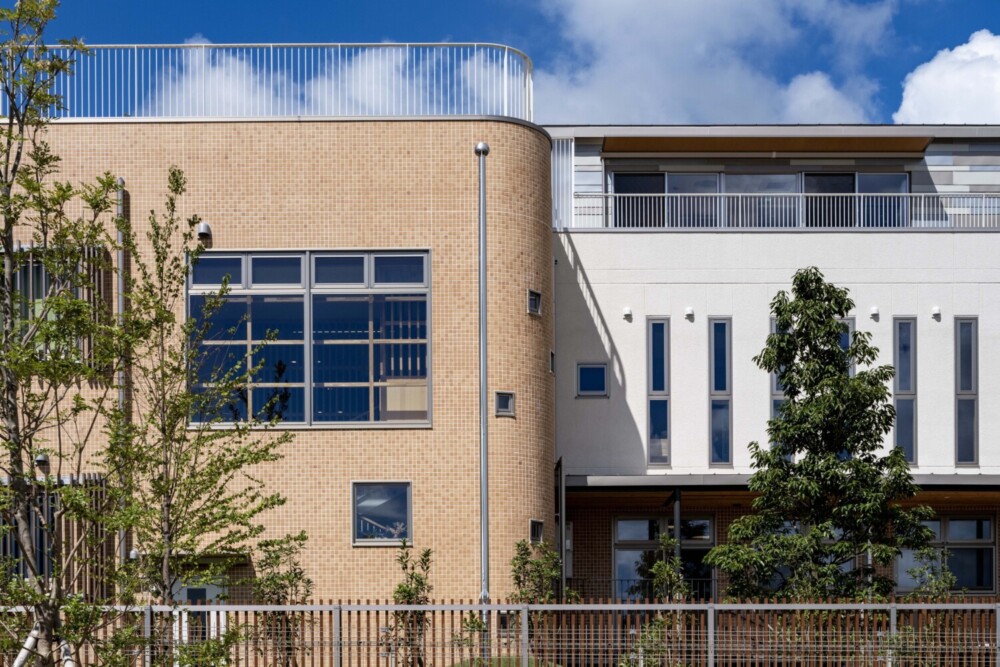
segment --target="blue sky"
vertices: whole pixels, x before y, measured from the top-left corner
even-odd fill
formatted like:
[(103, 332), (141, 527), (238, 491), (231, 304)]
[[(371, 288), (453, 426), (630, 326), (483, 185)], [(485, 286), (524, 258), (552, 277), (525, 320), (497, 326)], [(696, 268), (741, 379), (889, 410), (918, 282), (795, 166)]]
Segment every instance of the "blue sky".
[(89, 43), (180, 43), (199, 35), (213, 42), (288, 42), (477, 41), (506, 43), (528, 52), (536, 66), (536, 117), (543, 122), (637, 122), (666, 123), (765, 122), (1000, 122), (1000, 0), (439, 0), (286, 0), (282, 2), (249, 0), (65, 0), (50, 35), (56, 37), (79, 36)]

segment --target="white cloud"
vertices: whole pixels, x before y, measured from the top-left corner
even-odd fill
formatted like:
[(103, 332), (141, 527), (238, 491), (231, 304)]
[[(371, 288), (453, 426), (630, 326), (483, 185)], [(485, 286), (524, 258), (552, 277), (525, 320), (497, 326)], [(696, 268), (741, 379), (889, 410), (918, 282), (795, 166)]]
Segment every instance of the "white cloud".
[(439, 49), (406, 48), (394, 45), (340, 48), (287, 48), (270, 50), (266, 47), (236, 48), (215, 47), (199, 34), (185, 42), (190, 47), (168, 52), (151, 72), (147, 94), (139, 114), (165, 117), (190, 116), (244, 117), (248, 116), (345, 115), (351, 116), (467, 113), (496, 114), (515, 111), (504, 107), (504, 92), (512, 104), (524, 97), (515, 66), (510, 62), (505, 85), (501, 50)]
[[(866, 122), (872, 118), (872, 98), (877, 86), (856, 72), (865, 59), (882, 47), (890, 31), (896, 0), (860, 4), (846, 0), (704, 0), (694, 2), (671, 0), (546, 0), (548, 11), (575, 55), (536, 73), (536, 117), (540, 122), (597, 123), (778, 123)], [(822, 54), (842, 83), (838, 86), (829, 72), (802, 72), (784, 82), (771, 73), (780, 59), (795, 58), (796, 49), (810, 49)]]
[(897, 123), (940, 123), (945, 124), (1000, 123), (1000, 35), (994, 35), (988, 30), (980, 30), (972, 35), (967, 43), (938, 52), (931, 60), (919, 66), (907, 75), (903, 85), (902, 103), (892, 119)]

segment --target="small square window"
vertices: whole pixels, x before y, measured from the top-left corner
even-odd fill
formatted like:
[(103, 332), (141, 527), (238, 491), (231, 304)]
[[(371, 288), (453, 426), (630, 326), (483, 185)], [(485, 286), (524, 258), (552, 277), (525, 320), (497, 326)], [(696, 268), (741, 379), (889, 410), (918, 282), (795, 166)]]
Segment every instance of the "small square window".
[(533, 544), (538, 544), (544, 541), (544, 522), (540, 520), (530, 519), (529, 524), (530, 542)]
[(495, 392), (495, 412), (496, 416), (515, 416), (515, 396), (513, 392)]
[(528, 314), (541, 315), (542, 303), (542, 297), (541, 293), (533, 290), (528, 290), (527, 296), (528, 304)]
[(607, 396), (607, 364), (603, 363), (597, 364), (578, 364), (577, 396)]
[(403, 539), (412, 540), (411, 523), (412, 519), (411, 487), (409, 482), (355, 482), (352, 489), (353, 529), (353, 543), (358, 544), (396, 544)]

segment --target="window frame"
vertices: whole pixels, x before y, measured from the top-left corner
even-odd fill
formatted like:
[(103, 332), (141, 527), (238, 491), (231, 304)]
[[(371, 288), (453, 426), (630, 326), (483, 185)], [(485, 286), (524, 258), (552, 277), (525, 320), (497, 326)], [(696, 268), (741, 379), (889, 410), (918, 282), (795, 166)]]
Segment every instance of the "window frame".
[[(954, 362), (955, 366), (954, 381), (955, 396), (954, 409), (955, 428), (954, 433), (954, 451), (956, 467), (979, 467), (979, 447), (980, 443), (979, 422), (981, 409), (979, 391), (979, 341), (978, 318), (971, 316), (956, 316), (954, 328)], [(959, 405), (961, 401), (971, 399), (974, 403), (974, 413), (972, 426), (973, 434), (973, 456), (971, 461), (959, 461), (959, 433), (960, 429), (959, 418)], [(961, 365), (963, 360), (961, 355), (960, 332), (961, 326), (968, 323), (972, 324), (971, 369), (971, 389), (965, 390), (961, 388)]]
[[(303, 349), (304, 376), (302, 382), (281, 384), (292, 388), (303, 388), (303, 421), (280, 421), (273, 427), (281, 429), (313, 429), (332, 430), (433, 428), (433, 339), (431, 279), (432, 256), (430, 250), (375, 249), (371, 250), (287, 250), (273, 251), (252, 249), (205, 252), (201, 258), (240, 257), (244, 280), (238, 285), (231, 284), (224, 298), (245, 299), (250, 303), (256, 296), (287, 297), (300, 296), (303, 302)], [(365, 344), (369, 349), (369, 364), (367, 384), (369, 391), (369, 421), (317, 421), (314, 412), (314, 392), (317, 387), (314, 365), (314, 348), (317, 344), (314, 329), (314, 296), (368, 297), (373, 298), (381, 295), (422, 297), (426, 311), (426, 338), (414, 339), (412, 344), (425, 345), (426, 387), (426, 418), (373, 421), (374, 413), (371, 406), (379, 401), (375, 390), (386, 385), (385, 381), (376, 379), (373, 355), (377, 355), (378, 342), (369, 337)], [(289, 257), (300, 256), (302, 271), (309, 271), (298, 284), (254, 285), (248, 272), (255, 257)], [(374, 258), (385, 256), (423, 257), (423, 283), (397, 283), (374, 284)], [(316, 261), (325, 257), (360, 257), (363, 261), (364, 283), (324, 283), (316, 281)], [(190, 273), (185, 296), (185, 317), (193, 317), (192, 298), (208, 294), (217, 294), (221, 284), (192, 284), (194, 272)], [(231, 428), (234, 421), (213, 422), (191, 420), (190, 428)], [(252, 340), (252, 316), (246, 322), (248, 340)], [(248, 396), (253, 387), (263, 383), (257, 382), (250, 386)]]
[[(617, 555), (619, 550), (631, 551), (660, 550), (659, 537), (665, 535), (674, 536), (672, 515), (656, 513), (625, 513), (611, 515), (611, 574), (612, 590), (619, 586), (620, 581), (617, 576)], [(718, 524), (716, 515), (711, 513), (696, 513), (689, 516), (682, 514), (681, 523), (688, 521), (709, 521), (709, 540), (692, 540), (681, 537), (680, 544), (681, 551), (688, 550), (708, 551), (718, 544)], [(657, 538), (649, 540), (627, 540), (619, 537), (619, 521), (639, 520), (657, 523)], [(710, 598), (714, 597), (717, 580), (717, 569), (711, 567)]]
[[(670, 390), (671, 386), (670, 375), (671, 368), (670, 357), (671, 346), (670, 341), (670, 317), (647, 317), (646, 332), (647, 343), (646, 347), (647, 395), (646, 406), (647, 410), (645, 435), (647, 465), (654, 466), (670, 466), (672, 462), (671, 439), (671, 408)], [(666, 401), (666, 438), (654, 440), (659, 446), (661, 451), (666, 451), (664, 455), (658, 458), (663, 460), (654, 460), (653, 454), (652, 419), (652, 405), (654, 401)], [(654, 325), (663, 325), (664, 329), (663, 342), (663, 389), (658, 390), (653, 387), (653, 329)]]
[[(733, 358), (732, 347), (732, 317), (709, 317), (708, 322), (709, 334), (708, 339), (709, 369), (708, 454), (709, 467), (730, 467), (734, 466), (733, 427), (733, 386), (732, 363)], [(725, 401), (728, 405), (728, 446), (726, 460), (716, 461), (714, 455), (712, 409), (715, 403)], [(717, 362), (715, 358), (716, 324), (726, 324), (725, 371), (726, 387), (721, 390), (716, 388), (715, 381)]]
[[(544, 522), (543, 520), (531, 518), (529, 521), (529, 544), (540, 544), (544, 542)], [(539, 537), (535, 540), (535, 527), (538, 526)]]
[[(515, 392), (509, 391), (494, 391), (494, 411), (496, 417), (516, 417), (516, 399)], [(509, 397), (510, 401), (509, 405), (509, 409), (501, 409), (500, 402), (501, 397)]]
[[(995, 594), (997, 590), (997, 523), (994, 514), (970, 514), (938, 515), (929, 521), (938, 523), (938, 536), (931, 540), (930, 545), (939, 552), (943, 550), (950, 550), (954, 548), (980, 548), (991, 552), (989, 569), (992, 585), (989, 589), (984, 588), (962, 589), (957, 588), (951, 590), (955, 591), (966, 590), (973, 595), (988, 595)], [(965, 520), (983, 520), (989, 522), (991, 535), (989, 539), (975, 540), (967, 540), (951, 539), (950, 534), (950, 525), (952, 521), (963, 521)], [(899, 583), (904, 572), (900, 570), (902, 554), (894, 559), (894, 577), (897, 583), (896, 592), (912, 592), (913, 588), (901, 586)]]
[[(358, 479), (350, 482), (351, 534), (351, 547), (397, 547), (404, 539), (410, 547), (415, 544), (413, 518), (413, 480)], [(378, 485), (405, 485), (407, 490), (406, 500), (407, 506), (406, 518), (408, 536), (399, 539), (391, 538), (358, 539), (356, 533), (357, 519), (356, 489), (360, 486), (375, 486)]]
[[(576, 376), (576, 398), (609, 398), (608, 366), (608, 362), (578, 362)], [(580, 379), (581, 381), (580, 371), (585, 368), (594, 368), (599, 367), (603, 370), (604, 376), (604, 389), (601, 391), (582, 391)]]
[[(526, 290), (527, 304), (526, 302), (527, 310), (527, 314), (535, 316), (542, 316), (542, 294), (540, 291), (529, 288)], [(537, 309), (532, 309), (532, 301), (534, 297), (537, 301)]]
[[(912, 419), (912, 453), (907, 457), (907, 462), (913, 466), (918, 465), (918, 403), (917, 399), (918, 391), (918, 347), (917, 318), (912, 316), (893, 317), (893, 361), (897, 371), (893, 380), (893, 402), (896, 409), (896, 421), (894, 425), (893, 442), (894, 446), (900, 447), (898, 440), (899, 429), (898, 428), (899, 417), (898, 404), (900, 399), (912, 401), (913, 406)], [(900, 389), (899, 375), (898, 371), (900, 359), (900, 328), (901, 324), (908, 324), (910, 328), (910, 351), (909, 356), (910, 378), (910, 387), (906, 389)]]

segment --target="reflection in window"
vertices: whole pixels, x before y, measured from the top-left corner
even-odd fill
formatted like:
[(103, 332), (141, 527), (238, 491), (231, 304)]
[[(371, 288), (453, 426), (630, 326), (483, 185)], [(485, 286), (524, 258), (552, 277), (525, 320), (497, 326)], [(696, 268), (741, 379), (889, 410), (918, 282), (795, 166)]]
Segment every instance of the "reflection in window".
[(709, 323), (710, 331), (710, 464), (732, 464), (732, 438), (731, 429), (732, 417), (731, 413), (732, 403), (731, 370), (731, 321), (727, 319), (711, 319)]
[[(664, 557), (658, 542), (661, 533), (675, 536), (672, 519), (665, 517), (644, 518), (621, 518), (614, 521), (614, 577), (611, 592), (615, 599), (644, 599), (656, 596), (652, 584), (652, 566)], [(680, 533), (681, 558), (684, 578), (694, 599), (710, 599), (713, 595), (713, 569), (704, 563), (704, 558), (715, 543), (714, 524), (712, 518), (682, 518)]]
[(907, 461), (911, 463), (916, 463), (916, 318), (897, 318), (894, 322), (894, 360), (896, 368), (894, 383), (894, 398), (896, 417), (894, 437), (896, 447), (902, 449)]
[(961, 464), (976, 464), (978, 459), (978, 343), (977, 320), (970, 318), (957, 319), (955, 324), (956, 348), (956, 463)]
[(355, 543), (397, 542), (404, 539), (412, 541), (411, 524), (411, 491), (409, 482), (366, 482), (353, 484), (353, 539)]
[[(935, 533), (932, 545), (942, 553), (947, 553), (947, 566), (956, 577), (955, 590), (990, 592), (994, 591), (995, 547), (992, 519), (981, 517), (944, 517), (924, 524)], [(912, 590), (919, 584), (909, 572), (920, 565), (913, 550), (904, 549), (897, 562), (897, 586), (900, 591)]]

